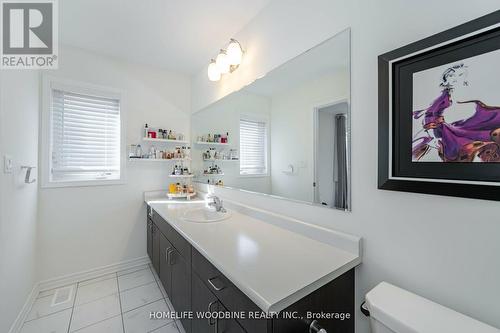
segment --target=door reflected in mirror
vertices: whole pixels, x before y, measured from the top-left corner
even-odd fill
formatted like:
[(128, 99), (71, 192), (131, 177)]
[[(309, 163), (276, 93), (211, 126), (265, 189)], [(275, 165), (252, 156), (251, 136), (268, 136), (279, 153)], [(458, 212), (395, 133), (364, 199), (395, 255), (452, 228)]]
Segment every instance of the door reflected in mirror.
[(350, 210), (350, 31), (346, 30), (284, 64), (240, 90), (193, 114), (192, 119), (193, 147), (192, 166), (198, 182), (246, 190), (343, 210)]

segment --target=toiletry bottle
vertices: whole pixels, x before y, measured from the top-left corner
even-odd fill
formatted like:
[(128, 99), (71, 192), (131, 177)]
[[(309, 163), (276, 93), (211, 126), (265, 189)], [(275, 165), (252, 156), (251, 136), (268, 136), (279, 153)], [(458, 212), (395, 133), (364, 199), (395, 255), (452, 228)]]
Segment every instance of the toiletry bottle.
[(136, 157), (137, 145), (133, 144), (132, 144), (130, 145), (129, 146), (129, 150), (128, 157), (130, 158), (134, 158)]
[(136, 148), (136, 152), (135, 154), (137, 158), (143, 158), (143, 153), (142, 148), (140, 144), (138, 144)]
[(146, 123), (144, 127), (143, 133), (143, 137), (146, 138), (148, 137), (149, 127), (148, 129), (148, 124)]

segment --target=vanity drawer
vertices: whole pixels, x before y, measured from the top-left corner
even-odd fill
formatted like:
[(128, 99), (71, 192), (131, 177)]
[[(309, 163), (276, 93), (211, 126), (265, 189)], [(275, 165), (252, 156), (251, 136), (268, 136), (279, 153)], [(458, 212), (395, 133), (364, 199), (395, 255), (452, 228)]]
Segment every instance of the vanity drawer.
[(169, 241), (186, 261), (186, 262), (191, 263), (191, 247), (187, 240), (186, 240), (167, 222), (156, 212), (152, 209), (152, 220)]
[(255, 312), (260, 313), (262, 310), (256, 305), (228, 279), (211, 264), (211, 263), (193, 247), (192, 252), (192, 266), (194, 271), (211, 291), (229, 311), (239, 312), (240, 311), (246, 312), (246, 319), (238, 319), (239, 324), (247, 331), (254, 333), (267, 332), (272, 323), (271, 320), (261, 319), (248, 319), (248, 312)]

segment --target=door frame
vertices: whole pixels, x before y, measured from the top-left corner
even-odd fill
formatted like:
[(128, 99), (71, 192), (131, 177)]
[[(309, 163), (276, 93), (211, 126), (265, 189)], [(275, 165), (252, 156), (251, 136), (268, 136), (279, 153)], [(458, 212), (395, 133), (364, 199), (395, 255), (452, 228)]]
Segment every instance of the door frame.
[[(318, 156), (319, 132), (318, 133), (319, 123), (319, 111), (322, 109), (333, 106), (346, 103), (348, 108), (347, 113), (349, 116), (350, 108), (350, 102), (349, 98), (340, 98), (342, 99), (331, 100), (322, 102), (314, 105), (312, 109), (313, 109), (313, 156), (312, 160), (313, 164), (313, 180), (312, 184), (313, 188), (313, 196), (312, 200), (314, 204), (322, 205), (319, 201), (319, 196), (317, 182), (318, 184), (318, 164), (317, 160)], [(348, 126), (350, 126), (349, 119), (347, 122)], [(348, 155), (348, 164), (350, 158)], [(350, 176), (350, 171), (349, 171), (349, 178)], [(347, 130), (350, 132), (350, 129)], [(347, 181), (350, 183), (350, 180)]]

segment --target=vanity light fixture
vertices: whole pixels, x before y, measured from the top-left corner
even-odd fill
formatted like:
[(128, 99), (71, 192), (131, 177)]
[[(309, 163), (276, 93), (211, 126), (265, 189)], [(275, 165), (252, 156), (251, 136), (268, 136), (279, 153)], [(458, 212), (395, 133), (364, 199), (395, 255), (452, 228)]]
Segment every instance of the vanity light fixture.
[(220, 73), (222, 74), (226, 74), (230, 72), (230, 68), (231, 64), (230, 65), (229, 60), (227, 54), (225, 50), (221, 49), (219, 53), (216, 58), (216, 66)]
[(241, 64), (243, 53), (242, 47), (238, 41), (234, 39), (231, 39), (226, 51), (229, 63), (233, 66), (237, 66)]
[(243, 50), (240, 43), (236, 39), (231, 39), (226, 49), (221, 49), (219, 53), (216, 58), (211, 60), (207, 70), (208, 77), (210, 81), (219, 81), (223, 73), (224, 74), (231, 73), (237, 69), (242, 62)]
[(214, 59), (212, 59), (208, 67), (208, 77), (210, 81), (219, 81), (221, 77), (221, 74), (219, 70), (217, 69), (216, 62)]

